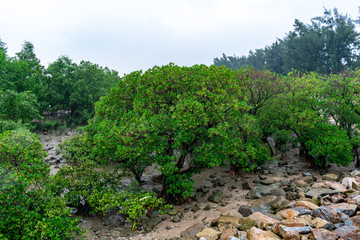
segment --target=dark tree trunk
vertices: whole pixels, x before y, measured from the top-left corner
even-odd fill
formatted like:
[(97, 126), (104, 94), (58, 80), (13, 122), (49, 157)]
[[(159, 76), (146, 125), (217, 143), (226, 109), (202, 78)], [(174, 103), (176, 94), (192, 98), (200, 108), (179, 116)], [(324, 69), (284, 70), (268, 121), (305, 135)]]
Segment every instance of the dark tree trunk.
[(357, 147), (354, 147), (354, 150), (356, 157), (355, 167), (358, 168), (360, 167), (360, 161), (358, 149)]

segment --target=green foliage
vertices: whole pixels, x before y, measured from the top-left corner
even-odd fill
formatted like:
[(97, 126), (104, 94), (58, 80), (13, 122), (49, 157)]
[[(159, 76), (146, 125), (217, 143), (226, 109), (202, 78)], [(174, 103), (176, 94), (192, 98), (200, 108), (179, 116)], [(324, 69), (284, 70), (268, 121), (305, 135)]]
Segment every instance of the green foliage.
[(283, 129), (279, 130), (278, 130), (274, 133), (275, 147), (282, 153), (283, 153), (289, 150), (289, 144), (294, 142), (292, 134), (293, 134), (291, 131)]
[(340, 129), (337, 126), (329, 124), (319, 123), (314, 126), (314, 129), (309, 129), (305, 132), (303, 137), (304, 141), (305, 149), (310, 157), (314, 159), (314, 163), (318, 166), (324, 166), (326, 162), (333, 163), (340, 165), (347, 166), (353, 159), (352, 146), (346, 134), (346, 132)]
[(133, 173), (137, 180), (141, 180), (142, 173), (146, 167), (154, 163), (158, 164), (164, 178), (164, 184), (165, 194), (178, 198), (185, 198), (193, 195), (191, 175), (206, 167), (210, 167), (222, 164), (236, 156), (239, 165), (250, 168), (247, 157), (252, 155), (255, 167), (258, 158), (257, 153), (249, 153), (245, 145), (250, 145), (257, 149), (259, 141), (255, 121), (243, 121), (251, 118), (246, 115), (250, 108), (245, 102), (236, 73), (224, 67), (198, 65), (191, 67), (181, 67), (172, 64), (153, 68), (145, 72), (134, 72), (123, 77), (116, 88), (112, 89), (109, 94), (96, 104), (96, 114), (88, 127), (88, 131), (94, 142), (94, 152), (105, 161), (111, 160), (121, 164), (122, 168)]
[(261, 49), (257, 49), (254, 51), (250, 51), (248, 55), (239, 57), (230, 57), (223, 54), (222, 58), (214, 58), (214, 64), (218, 66), (224, 65), (234, 69), (240, 69), (241, 67), (252, 66), (259, 70), (263, 70), (267, 69), (280, 74), (286, 74), (290, 72), (294, 69), (304, 72), (309, 72), (313, 71), (326, 74), (339, 73), (347, 69), (353, 69), (359, 66), (358, 52), (360, 47), (360, 34), (357, 30), (355, 25), (359, 21), (351, 19), (348, 15), (340, 14), (336, 8), (332, 10), (325, 9), (323, 16), (316, 17), (311, 19), (311, 24), (306, 24), (296, 19), (294, 23), (294, 30), (290, 31), (284, 38), (278, 39), (271, 45)]
[(82, 231), (78, 224), (79, 219), (72, 219), (69, 211), (61, 198), (53, 196), (49, 187), (49, 167), (44, 162), (43, 158), (45, 154), (42, 149), (41, 143), (37, 140), (37, 136), (24, 129), (17, 129), (19, 130), (5, 132), (0, 135), (0, 236), (9, 239), (73, 239), (76, 237), (83, 239)]
[(48, 88), (49, 88), (47, 98), (51, 107), (47, 109), (51, 111), (58, 110), (71, 110), (70, 122), (78, 124), (83, 124), (94, 115), (94, 103), (107, 93), (111, 87), (115, 86), (119, 79), (117, 72), (109, 70), (108, 68), (103, 68), (96, 64), (85, 61), (83, 61), (78, 65), (67, 57), (63, 56), (56, 61), (50, 64), (46, 70)]
[(116, 209), (128, 216), (129, 221), (133, 222), (133, 227), (135, 227), (140, 219), (150, 210), (160, 210), (166, 207), (163, 200), (155, 197), (154, 193), (149, 193), (143, 192), (137, 188), (130, 188), (133, 186), (126, 186), (122, 184), (124, 174), (120, 173), (115, 165), (102, 165), (95, 162), (92, 156), (92, 146), (86, 133), (80, 133), (61, 144), (62, 154), (69, 164), (60, 169), (58, 173), (53, 177), (52, 186), (53, 191), (59, 196), (61, 195), (68, 206), (77, 207), (78, 213), (87, 214), (105, 213), (109, 210)]
[(0, 120), (5, 121), (16, 123), (23, 124), (29, 128), (31, 123), (35, 118), (41, 119), (39, 111), (39, 107), (37, 101), (37, 99), (35, 95), (28, 91), (19, 93), (11, 90), (1, 91), (0, 89)]
[[(107, 68), (103, 68), (95, 64), (85, 61), (75, 64), (67, 57), (61, 57), (55, 62), (50, 64), (47, 69), (40, 65), (40, 60), (36, 57), (33, 44), (29, 42), (24, 43), (20, 52), (16, 53), (16, 57), (8, 57), (6, 50), (5, 43), (0, 41), (0, 90), (2, 94), (7, 93), (16, 94), (20, 95), (27, 91), (28, 98), (35, 99), (36, 103), (32, 100), (31, 105), (41, 112), (53, 112), (59, 110), (68, 110), (72, 113), (68, 120), (70, 124), (83, 124), (94, 115), (94, 103), (107, 93), (119, 80), (118, 73)], [(13, 109), (0, 106), (0, 109), (13, 110), (13, 113), (22, 113), (21, 109)], [(30, 99), (24, 100), (24, 108), (29, 108), (26, 104)], [(27, 123), (27, 118), (22, 119)]]
[(48, 166), (43, 159), (46, 155), (42, 148), (42, 144), (38, 140), (36, 135), (29, 132), (29, 130), (23, 129), (17, 129), (19, 130), (3, 132), (0, 136), (0, 164), (14, 171), (19, 172), (26, 173), (26, 176), (34, 180), (35, 181), (39, 181), (45, 178), (49, 175), (49, 170)]
[(92, 206), (92, 213), (101, 212), (105, 213), (108, 209), (119, 209), (120, 213), (126, 214), (127, 220), (133, 224), (133, 229), (135, 229), (139, 222), (145, 215), (156, 211), (160, 213), (166, 213), (164, 212), (172, 207), (170, 205), (166, 205), (163, 199), (156, 197), (154, 193), (150, 192), (150, 193), (139, 191), (141, 192), (131, 192), (124, 190), (116, 193), (114, 192), (105, 192), (93, 194), (89, 197), (89, 205)]
[[(318, 74), (313, 74), (300, 75), (295, 72), (288, 75), (287, 80), (287, 85), (285, 91), (273, 100), (262, 116), (264, 127), (268, 126), (276, 131), (276, 128), (292, 132), (295, 136), (295, 141), (300, 144), (300, 153), (314, 165), (324, 166), (326, 162), (335, 163), (339, 165), (347, 165), (353, 158), (351, 140), (345, 129), (330, 123), (331, 114), (330, 116), (329, 102), (329, 98), (324, 94), (324, 90), (328, 82)], [(338, 95), (340, 103), (342, 97)]]

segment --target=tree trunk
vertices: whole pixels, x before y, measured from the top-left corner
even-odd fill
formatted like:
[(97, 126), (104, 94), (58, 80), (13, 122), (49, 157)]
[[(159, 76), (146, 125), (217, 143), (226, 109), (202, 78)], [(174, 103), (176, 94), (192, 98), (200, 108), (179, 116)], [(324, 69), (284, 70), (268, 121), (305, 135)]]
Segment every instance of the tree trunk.
[(356, 156), (356, 160), (355, 167), (358, 168), (360, 167), (360, 162), (358, 148), (356, 147), (354, 147), (354, 151)]

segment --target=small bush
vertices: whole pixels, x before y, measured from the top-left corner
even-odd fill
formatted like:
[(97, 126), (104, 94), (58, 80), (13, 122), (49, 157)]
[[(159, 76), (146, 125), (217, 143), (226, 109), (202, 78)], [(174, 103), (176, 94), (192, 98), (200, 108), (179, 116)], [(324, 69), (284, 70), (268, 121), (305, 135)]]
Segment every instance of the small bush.
[(44, 154), (41, 143), (37, 140), (37, 136), (24, 129), (18, 129), (0, 134), (0, 236), (6, 239), (60, 239), (84, 239), (83, 233), (78, 224), (79, 220), (72, 218), (69, 210), (66, 206), (62, 198), (54, 196), (50, 190), (49, 166), (44, 163)]

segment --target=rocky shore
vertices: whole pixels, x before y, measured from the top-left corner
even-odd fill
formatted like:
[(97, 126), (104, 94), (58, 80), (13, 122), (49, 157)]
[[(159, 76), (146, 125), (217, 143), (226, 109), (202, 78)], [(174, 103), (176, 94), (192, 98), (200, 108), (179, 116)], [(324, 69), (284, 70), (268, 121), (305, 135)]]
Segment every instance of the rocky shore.
[[(128, 239), (191, 240), (213, 240), (217, 239), (226, 240), (253, 240), (278, 239), (295, 240), (316, 239), (320, 240), (330, 239), (351, 240), (360, 239), (360, 171), (351, 167), (333, 167), (319, 171), (312, 170), (306, 162), (299, 160), (296, 149), (286, 155), (282, 160), (277, 159), (272, 163), (251, 173), (245, 173), (241, 176), (230, 175), (227, 167), (209, 169), (194, 177), (196, 185), (194, 200), (187, 204), (175, 207), (175, 211), (170, 214), (162, 215), (154, 213), (143, 220), (139, 229), (132, 231), (130, 224), (126, 222), (125, 217), (115, 212), (102, 216), (83, 218), (83, 227), (87, 230), (89, 239), (117, 240)], [(59, 134), (53, 138), (47, 135), (41, 136), (45, 148), (50, 152), (47, 162), (56, 170), (62, 162), (55, 145), (72, 134)], [(156, 187), (155, 183), (147, 182), (148, 186)]]

